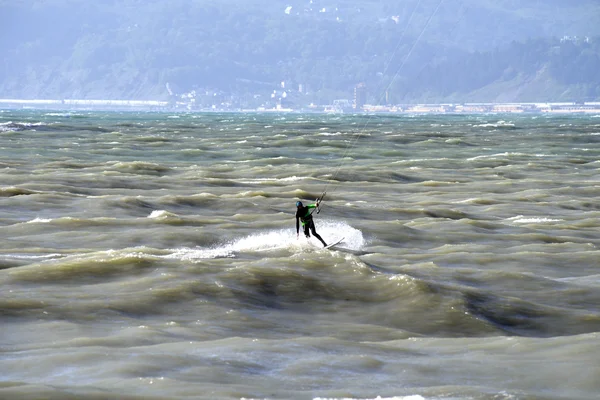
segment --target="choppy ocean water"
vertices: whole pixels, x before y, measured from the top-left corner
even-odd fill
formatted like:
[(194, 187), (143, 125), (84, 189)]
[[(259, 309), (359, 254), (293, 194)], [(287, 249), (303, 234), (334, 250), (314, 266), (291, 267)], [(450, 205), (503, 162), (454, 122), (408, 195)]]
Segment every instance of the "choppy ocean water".
[[(600, 116), (516, 115), (426, 116), (287, 114), (193, 114), (3, 111), (0, 115), (0, 398), (39, 399), (101, 398), (240, 399), (391, 398), (417, 400), (450, 399), (597, 399), (600, 387)], [(331, 250), (322, 249), (314, 239), (295, 238), (295, 200), (311, 201), (327, 191), (321, 212), (315, 216), (316, 229), (327, 242), (344, 235), (345, 241)]]

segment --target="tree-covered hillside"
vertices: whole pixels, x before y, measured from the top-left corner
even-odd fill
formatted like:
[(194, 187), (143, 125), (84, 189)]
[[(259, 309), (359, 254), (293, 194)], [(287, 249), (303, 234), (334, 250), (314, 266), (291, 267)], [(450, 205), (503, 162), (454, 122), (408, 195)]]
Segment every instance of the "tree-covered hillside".
[(302, 103), (330, 103), (333, 99), (350, 97), (355, 85), (363, 81), (368, 88), (369, 102), (514, 101), (581, 101), (600, 100), (600, 3), (595, 0), (568, 2), (557, 0), (453, 0), (362, 1), (292, 0), (285, 2), (262, 0), (233, 1), (183, 0), (105, 0), (101, 2), (85, 2), (74, 0), (18, 0), (0, 3), (0, 13), (4, 18), (0, 30), (0, 48), (5, 60), (0, 66), (0, 98), (69, 98), (168, 99), (167, 83), (176, 94), (196, 90), (199, 102), (203, 102), (203, 96), (219, 94), (244, 106), (266, 104), (284, 80), (291, 97)]

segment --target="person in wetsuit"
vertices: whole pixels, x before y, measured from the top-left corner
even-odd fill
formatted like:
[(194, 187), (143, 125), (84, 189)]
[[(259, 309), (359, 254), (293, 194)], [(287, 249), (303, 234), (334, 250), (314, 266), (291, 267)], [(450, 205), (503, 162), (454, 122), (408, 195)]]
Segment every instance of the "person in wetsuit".
[(312, 209), (318, 207), (319, 202), (305, 206), (303, 204), (301, 201), (297, 201), (296, 204), (297, 209), (296, 214), (296, 224), (297, 238), (299, 235), (299, 228), (301, 223), (303, 227), (305, 236), (308, 238), (310, 237), (310, 232), (312, 232), (313, 236), (323, 243), (324, 247), (328, 246), (326, 243), (316, 231), (312, 216)]

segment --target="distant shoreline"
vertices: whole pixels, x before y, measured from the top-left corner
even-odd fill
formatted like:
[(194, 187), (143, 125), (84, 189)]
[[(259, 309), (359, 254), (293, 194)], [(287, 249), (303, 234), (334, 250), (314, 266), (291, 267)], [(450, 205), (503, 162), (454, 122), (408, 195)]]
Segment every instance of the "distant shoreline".
[(306, 112), (329, 113), (381, 113), (404, 114), (467, 114), (490, 113), (511, 113), (572, 114), (583, 114), (600, 113), (600, 102), (572, 102), (506, 103), (443, 103), (405, 104), (379, 106), (365, 104), (360, 110), (350, 107), (338, 107), (334, 105), (330, 105), (303, 107), (285, 107), (246, 109), (213, 107), (207, 108), (192, 107), (186, 103), (175, 103), (166, 101), (146, 100), (105, 100), (97, 99), (93, 100), (73, 99), (58, 100), (36, 99), (0, 99), (0, 109), (78, 110), (97, 111), (153, 111), (176, 112)]

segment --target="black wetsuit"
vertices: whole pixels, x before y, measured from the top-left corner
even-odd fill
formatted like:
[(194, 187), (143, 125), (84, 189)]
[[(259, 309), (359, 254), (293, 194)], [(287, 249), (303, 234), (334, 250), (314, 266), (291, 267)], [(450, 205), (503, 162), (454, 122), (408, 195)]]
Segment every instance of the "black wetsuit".
[(315, 208), (317, 204), (311, 204), (306, 206), (300, 205), (302, 206), (297, 207), (296, 218), (296, 227), (297, 235), (299, 232), (300, 221), (303, 227), (305, 236), (308, 238), (310, 237), (310, 232), (312, 232), (313, 236), (322, 242), (324, 246), (328, 246), (326, 243), (316, 231), (312, 216), (311, 209)]

